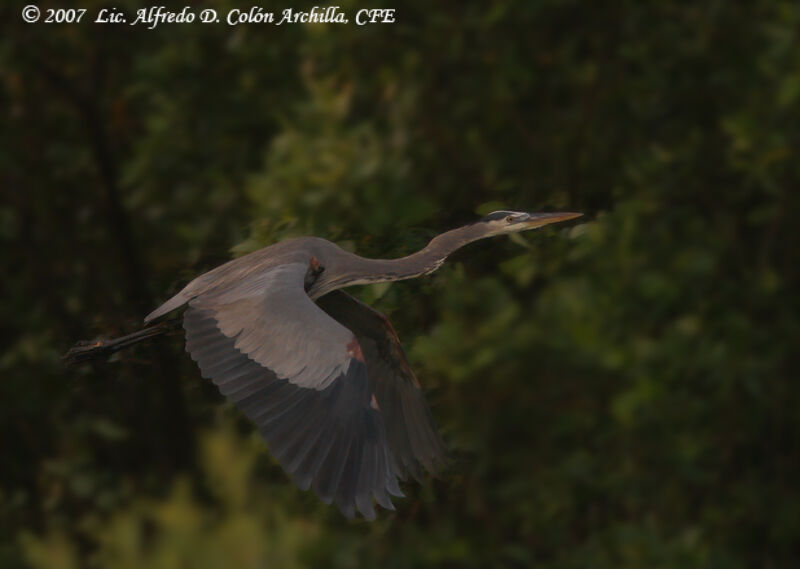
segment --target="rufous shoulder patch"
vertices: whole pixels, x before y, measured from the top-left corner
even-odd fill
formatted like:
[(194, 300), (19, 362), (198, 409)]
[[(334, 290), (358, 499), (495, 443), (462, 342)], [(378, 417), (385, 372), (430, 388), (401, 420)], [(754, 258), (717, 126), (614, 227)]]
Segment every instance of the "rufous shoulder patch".
[(316, 274), (323, 272), (324, 268), (319, 260), (316, 257), (312, 256), (309, 259), (309, 266), (312, 271)]
[(347, 354), (351, 357), (365, 364), (365, 359), (362, 351), (360, 345), (355, 337), (353, 337), (352, 341), (346, 345)]

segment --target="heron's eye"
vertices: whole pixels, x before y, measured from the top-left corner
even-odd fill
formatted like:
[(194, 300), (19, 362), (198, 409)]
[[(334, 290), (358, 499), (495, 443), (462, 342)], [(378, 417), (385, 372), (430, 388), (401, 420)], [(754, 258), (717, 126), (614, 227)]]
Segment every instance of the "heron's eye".
[(513, 222), (514, 220), (514, 216), (510, 215), (506, 217), (506, 221), (509, 223)]

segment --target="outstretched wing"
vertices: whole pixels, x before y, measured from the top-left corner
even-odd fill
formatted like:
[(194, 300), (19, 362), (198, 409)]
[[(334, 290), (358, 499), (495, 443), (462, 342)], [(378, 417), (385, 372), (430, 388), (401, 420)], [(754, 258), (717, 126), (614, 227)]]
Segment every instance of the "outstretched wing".
[(446, 462), (446, 448), (437, 432), (430, 410), (426, 403), (418, 381), (408, 363), (397, 335), (388, 319), (384, 315), (342, 291), (335, 291), (316, 300), (320, 307), (339, 322), (355, 333), (365, 357), (370, 386), (375, 395), (385, 423), (390, 448), (396, 463), (404, 474), (410, 474), (419, 480), (422, 474), (422, 466), (434, 473)]
[(224, 395), (255, 422), (277, 460), (301, 489), (312, 488), (326, 504), (334, 500), (345, 515), (352, 518), (356, 508), (368, 519), (375, 517), (373, 498), (385, 508), (393, 509), (389, 495), (402, 496), (397, 480), (398, 473), (387, 443), (385, 422), (367, 378), (368, 370), (358, 341), (352, 332), (321, 310), (305, 293), (304, 280), (308, 265), (294, 263), (275, 267), (264, 274), (244, 281), (242, 285), (220, 292), (204, 294), (191, 300), (184, 316), (187, 349), (198, 364), (203, 376), (212, 380)]

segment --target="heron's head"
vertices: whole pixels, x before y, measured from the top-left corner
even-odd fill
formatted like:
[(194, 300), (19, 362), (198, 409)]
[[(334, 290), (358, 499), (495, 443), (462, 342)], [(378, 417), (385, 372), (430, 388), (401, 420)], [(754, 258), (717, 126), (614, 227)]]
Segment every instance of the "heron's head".
[(538, 228), (548, 224), (575, 218), (583, 215), (582, 213), (568, 212), (540, 213), (533, 213), (509, 211), (496, 211), (487, 215), (475, 224), (485, 231), (484, 237), (514, 233)]

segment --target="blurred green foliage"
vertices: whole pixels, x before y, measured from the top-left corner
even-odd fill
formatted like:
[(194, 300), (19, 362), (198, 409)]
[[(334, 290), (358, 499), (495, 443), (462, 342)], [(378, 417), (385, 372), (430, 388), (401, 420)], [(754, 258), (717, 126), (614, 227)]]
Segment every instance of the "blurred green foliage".
[[(794, 567), (800, 560), (800, 390), (798, 386), (800, 195), (800, 11), (794, 1), (578, 3), (502, 0), (453, 4), (404, 3), (396, 24), (380, 26), (162, 26), (152, 32), (129, 26), (23, 24), (16, 5), (0, 10), (8, 31), (0, 39), (0, 100), (5, 112), (0, 138), (0, 244), (5, 272), (0, 307), (0, 438), (0, 567), (517, 567), (578, 568)], [(133, 331), (146, 313), (195, 275), (229, 258), (296, 234), (322, 235), (366, 256), (395, 257), (416, 250), (435, 234), (498, 208), (584, 210), (581, 223), (470, 245), (430, 278), (355, 291), (394, 321), (456, 460), (441, 478), (403, 487), (408, 496), (373, 523), (351, 522), (291, 485), (248, 423), (209, 386), (183, 351), (181, 334), (77, 370), (64, 370), (58, 357), (76, 340)], [(145, 3), (123, 0), (118, 6), (130, 12)], [(220, 13), (237, 4), (214, 3)], [(106, 4), (88, 0), (90, 12)]]

